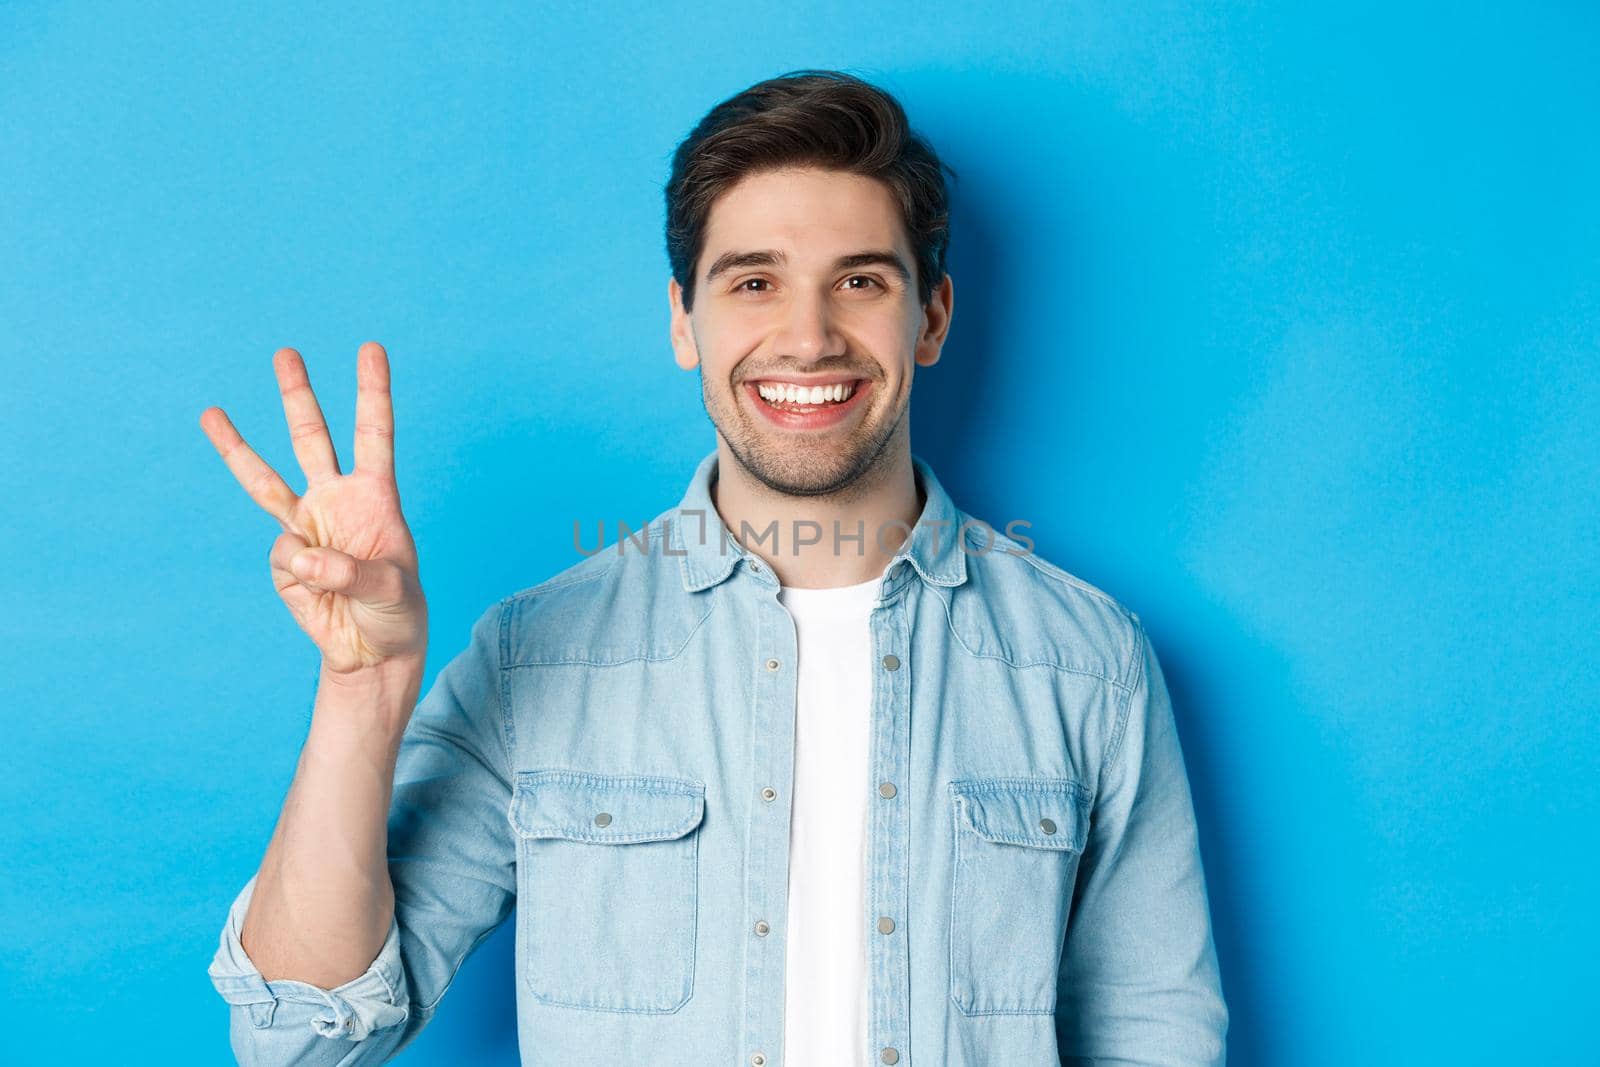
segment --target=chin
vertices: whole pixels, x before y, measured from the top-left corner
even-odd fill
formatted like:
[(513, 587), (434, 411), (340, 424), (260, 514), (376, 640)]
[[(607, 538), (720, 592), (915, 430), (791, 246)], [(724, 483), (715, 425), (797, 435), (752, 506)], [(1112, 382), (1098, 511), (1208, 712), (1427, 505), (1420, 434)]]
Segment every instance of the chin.
[(823, 495), (835, 492), (854, 481), (868, 464), (868, 448), (858, 439), (808, 444), (778, 435), (762, 435), (757, 439), (747, 438), (738, 442), (730, 441), (730, 448), (750, 475), (770, 489), (790, 495)]

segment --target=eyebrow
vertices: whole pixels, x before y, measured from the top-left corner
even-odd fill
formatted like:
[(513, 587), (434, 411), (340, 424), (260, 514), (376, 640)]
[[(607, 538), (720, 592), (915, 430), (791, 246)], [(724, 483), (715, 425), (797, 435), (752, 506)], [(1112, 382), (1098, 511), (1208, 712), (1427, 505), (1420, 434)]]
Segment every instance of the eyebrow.
[[(724, 273), (743, 268), (781, 266), (786, 260), (785, 254), (777, 250), (766, 249), (753, 251), (730, 251), (718, 257), (709, 268), (705, 276), (707, 283)], [(868, 250), (840, 256), (832, 265), (835, 271), (853, 269), (866, 266), (879, 266), (887, 268), (897, 275), (903, 284), (909, 284), (911, 280), (910, 272), (903, 260), (892, 250)]]

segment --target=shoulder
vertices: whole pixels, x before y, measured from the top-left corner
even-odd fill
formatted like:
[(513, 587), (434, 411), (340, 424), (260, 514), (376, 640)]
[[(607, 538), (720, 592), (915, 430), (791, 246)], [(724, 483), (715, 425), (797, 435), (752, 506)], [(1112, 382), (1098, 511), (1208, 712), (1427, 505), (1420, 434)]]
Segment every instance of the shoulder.
[(961, 515), (967, 581), (949, 592), (950, 625), (974, 653), (997, 656), (1018, 667), (1043, 667), (1096, 676), (1117, 687), (1131, 688), (1136, 681), (1144, 636), (1141, 618), (1114, 596), (1040, 555), (1029, 540), (1015, 538), (964, 511)]
[(684, 592), (679, 557), (665, 553), (669, 510), (629, 537), (605, 546), (538, 584), (504, 597), (505, 667), (569, 664), (612, 665), (639, 659), (663, 659), (675, 656), (711, 609), (712, 597), (690, 597)]

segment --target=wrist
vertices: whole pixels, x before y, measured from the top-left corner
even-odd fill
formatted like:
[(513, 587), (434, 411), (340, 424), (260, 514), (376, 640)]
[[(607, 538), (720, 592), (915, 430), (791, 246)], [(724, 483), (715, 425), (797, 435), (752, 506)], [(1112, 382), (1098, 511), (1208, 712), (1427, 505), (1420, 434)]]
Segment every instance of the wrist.
[(425, 651), (387, 658), (375, 665), (344, 671), (333, 669), (324, 658), (319, 669), (319, 686), (359, 693), (392, 690), (420, 680), (424, 672)]
[(404, 729), (419, 696), (424, 672), (423, 653), (390, 658), (373, 666), (345, 672), (336, 671), (324, 664), (319, 671), (317, 695), (313, 712), (313, 729), (319, 720), (348, 724), (358, 722), (368, 729), (375, 727), (397, 739)]

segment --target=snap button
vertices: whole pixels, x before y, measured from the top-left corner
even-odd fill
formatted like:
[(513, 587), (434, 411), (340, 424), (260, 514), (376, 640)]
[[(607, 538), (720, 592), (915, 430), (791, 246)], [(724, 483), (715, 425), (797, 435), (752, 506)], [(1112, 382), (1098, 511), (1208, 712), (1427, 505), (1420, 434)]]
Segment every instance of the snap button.
[(887, 798), (893, 798), (896, 794), (896, 786), (891, 782), (882, 782), (878, 789), (881, 796)]
[(884, 916), (877, 919), (877, 928), (880, 933), (887, 934), (892, 933), (895, 927), (894, 919)]
[(766, 936), (769, 932), (770, 928), (768, 923), (764, 920), (760, 920), (755, 923), (754, 929), (757, 936)]
[(1056, 825), (1050, 818), (1042, 818), (1040, 821), (1040, 829), (1046, 834), (1054, 834), (1056, 831)]
[(892, 1047), (887, 1047), (882, 1050), (880, 1057), (881, 1061), (886, 1064), (893, 1064), (898, 1062), (899, 1056), (897, 1050)]
[(771, 801), (775, 799), (776, 795), (776, 791), (770, 787), (766, 787), (761, 790), (761, 797), (766, 801)]
[(882, 662), (884, 667), (891, 671), (897, 670), (900, 665), (900, 661), (897, 656), (891, 653), (884, 656)]
[(594, 821), (597, 826), (603, 827), (608, 826), (612, 820), (612, 816), (608, 813), (602, 812), (594, 816)]
[(763, 1054), (758, 1052), (751, 1056), (750, 1062), (755, 1067), (764, 1067), (765, 1062), (765, 1058)]
[(779, 667), (779, 661), (774, 658), (767, 660), (765, 666), (770, 671), (776, 671)]

